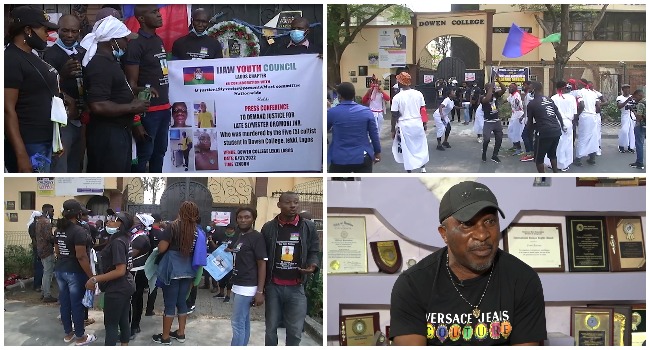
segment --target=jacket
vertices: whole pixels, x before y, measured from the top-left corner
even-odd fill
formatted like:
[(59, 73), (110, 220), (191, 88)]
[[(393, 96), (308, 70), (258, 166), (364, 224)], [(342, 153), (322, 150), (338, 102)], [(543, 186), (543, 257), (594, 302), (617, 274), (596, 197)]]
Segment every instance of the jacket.
[[(319, 265), (319, 260), (318, 256), (320, 248), (320, 244), (315, 225), (312, 221), (304, 219), (301, 217), (298, 224), (298, 228), (300, 233), (301, 247), (301, 267), (304, 268), (308, 265), (314, 264), (318, 267), (313, 273), (317, 273)], [(279, 231), (279, 224), (276, 216), (276, 218), (264, 224), (261, 230), (263, 236), (266, 244), (268, 260), (267, 265), (266, 282), (267, 286), (271, 282), (275, 256), (274, 250), (277, 242), (277, 238)], [(308, 275), (304, 274), (302, 277), (302, 285), (306, 282)]]

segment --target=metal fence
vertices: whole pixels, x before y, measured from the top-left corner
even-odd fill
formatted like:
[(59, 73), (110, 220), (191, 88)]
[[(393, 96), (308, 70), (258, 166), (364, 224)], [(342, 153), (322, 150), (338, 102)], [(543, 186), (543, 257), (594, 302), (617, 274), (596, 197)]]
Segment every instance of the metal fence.
[(15, 245), (27, 247), (30, 247), (31, 243), (31, 239), (27, 231), (5, 231), (4, 238), (4, 246), (6, 247), (11, 245)]

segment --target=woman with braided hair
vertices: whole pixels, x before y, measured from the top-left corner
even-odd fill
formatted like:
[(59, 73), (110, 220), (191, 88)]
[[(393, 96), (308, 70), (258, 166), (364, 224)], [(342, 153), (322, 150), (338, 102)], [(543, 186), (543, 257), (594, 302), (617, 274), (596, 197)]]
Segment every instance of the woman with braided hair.
[[(169, 227), (162, 233), (158, 247), (159, 252), (162, 256), (158, 266), (158, 279), (162, 286), (164, 304), (163, 333), (153, 335), (152, 340), (157, 343), (169, 345), (172, 337), (182, 343), (185, 342), (185, 328), (187, 320), (188, 308), (186, 299), (196, 272), (192, 266), (193, 254), (198, 236), (197, 225), (200, 216), (198, 207), (194, 202), (186, 201), (181, 204), (177, 219), (170, 223)], [(178, 316), (179, 329), (175, 331), (170, 332), (174, 316)]]

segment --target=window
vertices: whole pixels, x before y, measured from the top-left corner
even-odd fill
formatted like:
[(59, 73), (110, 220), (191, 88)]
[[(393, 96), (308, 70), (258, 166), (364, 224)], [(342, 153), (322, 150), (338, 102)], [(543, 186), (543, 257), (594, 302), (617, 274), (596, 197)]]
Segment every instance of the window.
[(36, 192), (20, 192), (20, 209), (23, 210), (35, 210), (35, 204)]
[[(569, 40), (579, 41), (584, 39), (591, 41), (624, 41), (645, 42), (645, 32), (646, 28), (645, 19), (645, 13), (619, 12), (609, 12), (605, 14), (602, 20), (596, 28), (592, 37), (588, 36), (589, 28), (598, 15), (598, 11), (591, 11), (589, 12), (571, 12), (569, 26)], [(550, 16), (545, 15), (545, 19), (547, 26), (551, 27), (552, 25)]]

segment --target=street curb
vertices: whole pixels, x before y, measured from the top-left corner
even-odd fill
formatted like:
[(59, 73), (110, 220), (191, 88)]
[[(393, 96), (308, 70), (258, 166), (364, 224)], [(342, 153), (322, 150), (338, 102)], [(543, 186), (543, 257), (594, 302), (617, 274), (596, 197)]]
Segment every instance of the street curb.
[(306, 315), (305, 322), (305, 332), (313, 338), (318, 344), (322, 346), (323, 344), (323, 335), (322, 330), (323, 326), (310, 317)]
[(29, 285), (33, 284), (33, 277), (31, 278), (20, 280), (18, 280), (15, 284), (5, 287), (5, 290), (9, 291), (13, 291), (15, 289), (21, 288), (25, 288)]

